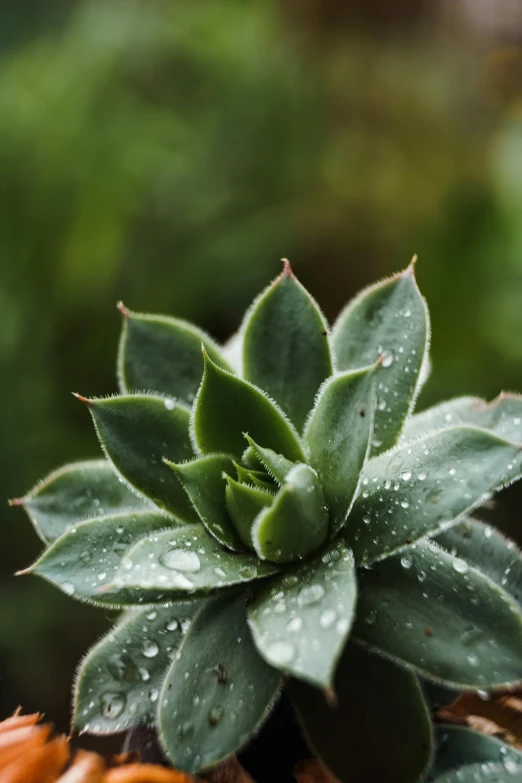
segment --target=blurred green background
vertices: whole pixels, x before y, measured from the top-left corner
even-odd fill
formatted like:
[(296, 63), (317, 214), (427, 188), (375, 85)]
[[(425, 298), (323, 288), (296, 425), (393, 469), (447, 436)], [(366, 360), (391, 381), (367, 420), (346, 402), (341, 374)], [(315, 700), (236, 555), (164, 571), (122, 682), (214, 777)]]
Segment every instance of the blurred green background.
[[(0, 498), (22, 495), (54, 466), (99, 453), (89, 417), (69, 393), (102, 394), (115, 391), (114, 364), (120, 324), (115, 302), (121, 298), (133, 309), (172, 313), (194, 320), (223, 340), (233, 332), (250, 300), (279, 270), (285, 255), (331, 319), (358, 288), (407, 265), (414, 252), (419, 255), (418, 278), (431, 308), (433, 374), (421, 398), (420, 406), (463, 392), (491, 397), (503, 389), (522, 390), (522, 12), (516, 0), (434, 3), (417, 0), (99, 0), (3, 1), (0, 13), (0, 381), (1, 438)], [(0, 715), (4, 716), (20, 703), (27, 710), (41, 709), (62, 728), (67, 728), (71, 681), (78, 658), (108, 625), (106, 613), (80, 606), (36, 578), (11, 576), (38, 555), (39, 543), (22, 511), (0, 504)], [(522, 538), (520, 490), (507, 491), (492, 517), (505, 529)]]

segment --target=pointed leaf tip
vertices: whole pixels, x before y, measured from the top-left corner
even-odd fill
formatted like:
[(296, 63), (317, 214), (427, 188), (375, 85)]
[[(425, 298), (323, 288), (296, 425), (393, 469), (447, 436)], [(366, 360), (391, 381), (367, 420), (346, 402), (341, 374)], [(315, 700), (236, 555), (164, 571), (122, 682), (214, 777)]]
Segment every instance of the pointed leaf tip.
[(281, 277), (295, 277), (295, 276), (291, 267), (290, 261), (286, 258), (282, 258), (283, 266), (283, 271), (281, 275)]
[(28, 575), (26, 574), (32, 573), (34, 567), (30, 566), (24, 569), (21, 569), (15, 572), (14, 575), (17, 576)]
[(93, 404), (93, 400), (90, 399), (78, 393), (73, 392), (72, 395), (77, 399), (87, 405), (89, 405)]
[(116, 305), (117, 308), (124, 318), (130, 318), (132, 314), (131, 310), (125, 306), (122, 300), (119, 300)]
[(24, 506), (25, 502), (25, 498), (11, 498), (13, 499), (8, 499), (8, 504), (10, 507), (23, 506)]

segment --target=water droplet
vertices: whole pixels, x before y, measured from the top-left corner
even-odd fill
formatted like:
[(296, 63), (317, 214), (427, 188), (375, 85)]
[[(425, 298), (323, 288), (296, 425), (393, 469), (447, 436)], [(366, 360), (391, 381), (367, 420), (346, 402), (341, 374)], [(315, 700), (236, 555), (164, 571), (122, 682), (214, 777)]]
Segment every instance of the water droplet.
[(146, 618), (151, 621), (153, 621), (157, 616), (157, 612), (154, 610), (153, 610), (146, 614)]
[(178, 621), (176, 619), (172, 619), (167, 625), (167, 630), (170, 631), (174, 631), (178, 629), (179, 625)]
[(368, 515), (364, 515), (362, 518), (362, 520), (366, 525), (370, 524), (371, 519), (370, 518)]
[(142, 667), (139, 670), (141, 678), (143, 682), (147, 682), (150, 678), (150, 674), (148, 670), (146, 668)]
[(192, 551), (180, 549), (170, 549), (159, 558), (162, 565), (170, 569), (190, 573), (194, 573), (199, 571), (201, 567), (201, 563), (197, 554)]
[(112, 677), (116, 680), (120, 682), (132, 683), (138, 679), (138, 669), (132, 658), (127, 653), (117, 653), (110, 656), (107, 663), (107, 668)]
[(289, 620), (286, 627), (289, 632), (295, 633), (299, 632), (302, 628), (303, 622), (301, 618), (296, 616)]
[(468, 564), (463, 560), (459, 558), (454, 558), (452, 563), (454, 570), (461, 574), (464, 574), (468, 572), (469, 568)]
[(104, 693), (101, 697), (101, 711), (105, 718), (115, 719), (121, 715), (125, 707), (126, 700), (124, 694), (112, 693)]
[(291, 642), (283, 640), (278, 640), (269, 644), (266, 651), (267, 657), (276, 665), (282, 665), (290, 663), (295, 656), (295, 647)]
[(321, 614), (320, 619), (320, 623), (321, 627), (325, 628), (329, 628), (335, 622), (337, 618), (337, 614), (335, 610), (331, 609), (327, 609)]
[(412, 471), (410, 470), (404, 470), (401, 474), (401, 479), (404, 481), (408, 481), (411, 479), (412, 475)]
[(377, 611), (375, 610), (369, 610), (365, 616), (365, 622), (369, 625), (374, 625), (377, 619)]
[(149, 694), (149, 698), (152, 703), (156, 702), (158, 698), (159, 694), (159, 693), (158, 689), (154, 688), (150, 690)]
[(479, 660), (477, 655), (472, 653), (471, 653), (467, 655), (467, 660), (470, 666), (474, 667), (474, 668), (478, 666), (479, 664)]
[(423, 471), (418, 474), (418, 478), (420, 481), (424, 481), (426, 479), (427, 475), (427, 473)]
[(324, 588), (318, 584), (314, 584), (303, 587), (298, 594), (298, 603), (302, 606), (311, 605), (320, 601), (325, 593)]
[(450, 468), (448, 471), (449, 475), (454, 476), (456, 473), (456, 469), (454, 468)]
[(409, 502), (405, 500), (402, 500), (400, 503), (401, 507), (404, 509), (410, 508), (409, 507)]
[(411, 560), (405, 557), (402, 557), (400, 562), (402, 567), (407, 570), (411, 568), (412, 564)]
[(521, 417), (514, 417), (513, 420), (513, 424), (516, 425), (520, 425), (521, 421)]
[(406, 319), (407, 318), (411, 317), (411, 313), (412, 314), (410, 309), (406, 309), (403, 313), (403, 315)]
[(151, 640), (146, 640), (142, 647), (142, 654), (148, 658), (153, 658), (158, 654), (159, 650), (159, 646), (155, 641)]
[(167, 410), (171, 411), (173, 410), (175, 406), (175, 402), (171, 399), (168, 399), (168, 398), (164, 400), (164, 403)]
[(391, 366), (393, 362), (394, 358), (393, 354), (391, 351), (385, 353), (382, 363), (382, 367), (387, 368)]
[(61, 586), (62, 590), (68, 595), (73, 595), (75, 591), (75, 585), (70, 582), (63, 582)]
[(222, 718), (224, 714), (224, 707), (221, 705), (216, 705), (210, 709), (208, 715), (209, 724), (212, 726), (216, 726)]
[(92, 554), (89, 550), (85, 550), (80, 553), (80, 558), (81, 562), (85, 564), (89, 564), (91, 562), (92, 558)]

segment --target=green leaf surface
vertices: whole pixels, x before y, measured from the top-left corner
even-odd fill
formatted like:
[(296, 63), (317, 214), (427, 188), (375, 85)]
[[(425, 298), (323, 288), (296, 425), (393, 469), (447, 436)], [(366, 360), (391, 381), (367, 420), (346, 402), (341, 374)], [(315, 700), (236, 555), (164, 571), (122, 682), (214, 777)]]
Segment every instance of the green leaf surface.
[(310, 466), (297, 464), (288, 474), (285, 483), (274, 498), (272, 505), (260, 513), (252, 528), (252, 540), (256, 551), (261, 559), (279, 563), (291, 562), (305, 557), (318, 549), (324, 542), (328, 533), (328, 511), (317, 474)]
[(417, 678), (411, 673), (389, 661), (371, 654), (350, 642), (346, 647), (340, 662), (336, 679), (337, 706), (330, 707), (319, 690), (296, 680), (290, 682), (289, 690), (310, 743), (334, 775), (341, 781), (363, 781), (367, 783), (416, 783), (429, 766), (432, 749), (431, 723)]
[(371, 569), (360, 571), (357, 616), (352, 633), (353, 637), (414, 668), (426, 677), (442, 681), (450, 687), (484, 689), (511, 684), (522, 678), (522, 615), (519, 608), (504, 590), (481, 572), (439, 548), (432, 542), (420, 542), (404, 553), (373, 565)]
[(73, 730), (97, 734), (112, 733), (129, 729), (140, 723), (155, 723), (159, 695), (168, 667), (188, 628), (194, 614), (202, 604), (194, 599), (162, 607), (154, 607), (128, 612), (118, 624), (99, 642), (95, 645), (82, 662), (76, 681), (74, 701)]
[(404, 427), (400, 442), (406, 442), (422, 436), (433, 430), (444, 428), (458, 424), (468, 424), (490, 430), (499, 436), (515, 442), (522, 442), (522, 396), (503, 392), (495, 399), (488, 403), (477, 397), (459, 397), (442, 403), (426, 410), (409, 418)]
[(258, 444), (246, 433), (246, 438), (254, 455), (260, 463), (268, 472), (271, 477), (280, 485), (284, 483), (289, 472), (297, 464), (287, 459), (281, 454), (277, 453), (271, 449), (262, 447)]
[(305, 680), (324, 688), (331, 688), (336, 665), (350, 630), (354, 614), (357, 590), (352, 553), (340, 541), (330, 544), (314, 559), (287, 570), (258, 591), (248, 610), (249, 622), (257, 648), (266, 661), (283, 672)]
[(426, 304), (417, 287), (412, 264), (403, 272), (366, 289), (347, 305), (340, 315), (333, 329), (333, 346), (337, 369), (341, 372), (371, 365), (384, 353), (383, 368), (377, 387), (377, 398), (372, 455), (378, 454), (394, 446), (400, 434), (404, 420), (411, 411), (421, 384), (421, 370), (427, 359), (429, 336), (429, 319)]
[(40, 482), (23, 498), (11, 501), (11, 505), (21, 505), (27, 513), (41, 539), (46, 543), (52, 542), (79, 521), (113, 513), (121, 513), (154, 508), (153, 504), (130, 490), (119, 478), (107, 460), (92, 460), (73, 463), (57, 469)]
[(449, 771), (436, 778), (435, 783), (522, 783), (522, 765), (508, 762), (482, 762), (464, 766), (457, 770)]
[(474, 731), (462, 726), (444, 725), (435, 726), (435, 736), (437, 752), (427, 781), (434, 781), (444, 774), (470, 764), (489, 762), (501, 763), (507, 768), (512, 770), (522, 763), (522, 753), (513, 747), (493, 737)]
[(271, 506), (274, 501), (274, 495), (259, 488), (240, 483), (228, 477), (227, 479), (225, 494), (226, 506), (229, 516), (242, 542), (250, 549), (254, 548), (252, 537), (252, 527), (259, 513), (264, 509)]
[(218, 542), (234, 551), (242, 551), (244, 547), (242, 541), (230, 519), (225, 506), (225, 496), (226, 484), (223, 474), (233, 474), (236, 469), (231, 458), (225, 455), (213, 454), (180, 464), (167, 463), (176, 473), (199, 516), (208, 531), (215, 537)]
[(167, 675), (159, 700), (159, 737), (174, 766), (190, 772), (196, 772), (213, 766), (243, 746), (266, 718), (277, 695), (280, 681), (280, 673), (266, 664), (256, 651), (246, 621), (244, 595), (230, 599), (209, 601), (194, 620), (182, 643)]
[(190, 413), (187, 409), (171, 400), (149, 395), (137, 394), (103, 399), (95, 399), (87, 401), (103, 449), (117, 470), (130, 485), (155, 503), (186, 522), (193, 522), (199, 519), (179, 481), (170, 468), (163, 461), (164, 457), (177, 463), (194, 457), (189, 435)]
[(429, 535), (434, 535), (457, 518), (479, 505), (491, 494), (520, 476), (522, 464), (522, 450), (519, 445), (502, 439), (485, 430), (466, 426), (456, 426), (427, 436), (369, 461), (365, 469), (361, 493), (355, 501), (346, 533), (348, 545), (352, 547), (357, 563), (370, 563), (388, 556), (417, 540)]
[(258, 388), (221, 369), (206, 356), (203, 380), (193, 407), (192, 425), (197, 446), (204, 453), (225, 452), (240, 460), (245, 448), (244, 433), (248, 433), (256, 440), (295, 461), (304, 460), (301, 442), (295, 430), (279, 408)]
[(501, 535), (498, 531), (486, 524), (470, 518), (466, 518), (450, 529), (437, 536), (436, 543), (477, 568), (506, 590), (518, 603), (522, 603), (522, 559), (515, 543)]
[(303, 428), (306, 418), (314, 403), (315, 396), (321, 384), (333, 371), (328, 334), (328, 326), (317, 304), (292, 273), (289, 263), (285, 262), (284, 271), (258, 298), (247, 315), (243, 328), (243, 377), (261, 388), (282, 407), (300, 432)]
[(276, 487), (267, 474), (260, 470), (256, 470), (248, 469), (239, 463), (233, 462), (238, 481), (242, 484), (253, 485), (263, 489), (266, 489), (270, 491), (275, 491)]
[(373, 424), (375, 403), (375, 365), (368, 368), (336, 375), (323, 386), (305, 430), (305, 440), (310, 450), (311, 464), (317, 471), (330, 513), (330, 532), (334, 536), (345, 523), (353, 502), (360, 480), (360, 475), (368, 455)]
[(120, 381), (120, 388), (123, 393), (134, 391), (152, 391), (168, 395), (190, 404), (193, 400), (200, 384), (203, 371), (202, 343), (213, 362), (226, 369), (231, 369), (216, 343), (200, 329), (185, 321), (164, 316), (135, 313), (120, 305), (124, 319), (118, 358), (118, 373)]
[(128, 551), (114, 579), (112, 587), (142, 590), (143, 602), (152, 601), (171, 600), (175, 597), (193, 593), (202, 594), (249, 582), (276, 573), (276, 567), (269, 563), (261, 563), (254, 554), (232, 554), (223, 549), (202, 525), (198, 524), (165, 531), (141, 539), (135, 547)]
[[(82, 522), (69, 529), (48, 548), (29, 570), (49, 580), (69, 595), (95, 603), (117, 605), (129, 603), (143, 603), (141, 596), (134, 591), (111, 589), (100, 592), (100, 588), (112, 580), (124, 555), (131, 546), (142, 537), (154, 531), (166, 528), (170, 521), (158, 512), (137, 512), (112, 515)], [(170, 524), (179, 524), (171, 519)]]

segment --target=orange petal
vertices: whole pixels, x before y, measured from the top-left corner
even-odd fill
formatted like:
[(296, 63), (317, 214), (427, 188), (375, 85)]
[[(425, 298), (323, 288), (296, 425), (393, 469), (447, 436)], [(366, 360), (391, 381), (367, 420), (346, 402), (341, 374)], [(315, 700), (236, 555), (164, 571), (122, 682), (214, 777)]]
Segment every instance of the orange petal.
[(332, 775), (324, 764), (319, 759), (308, 759), (302, 761), (297, 764), (294, 773), (297, 783), (338, 783), (338, 780)]
[(0, 735), (0, 770), (20, 756), (24, 757), (31, 749), (45, 745), (52, 727), (33, 727), (29, 726), (13, 730), (4, 734)]
[(232, 755), (229, 759), (206, 775), (206, 778), (209, 783), (254, 783), (252, 778), (243, 768), (236, 757)]
[(26, 726), (33, 726), (41, 720), (42, 716), (41, 714), (37, 713), (29, 715), (20, 715), (16, 713), (11, 717), (6, 719), (0, 723), (0, 734), (16, 728), (20, 728)]
[(103, 783), (104, 779), (105, 764), (103, 760), (98, 754), (83, 751), (79, 751), (75, 758), (73, 763), (69, 769), (55, 782), (58, 783)]
[(197, 779), (183, 772), (167, 769), (160, 766), (149, 764), (140, 764), (136, 763), (112, 769), (107, 772), (104, 779), (104, 783), (196, 783)]
[(66, 738), (62, 736), (55, 739), (41, 747), (33, 748), (20, 758), (7, 765), (2, 771), (1, 783), (53, 783), (63, 769), (69, 758), (69, 750)]

